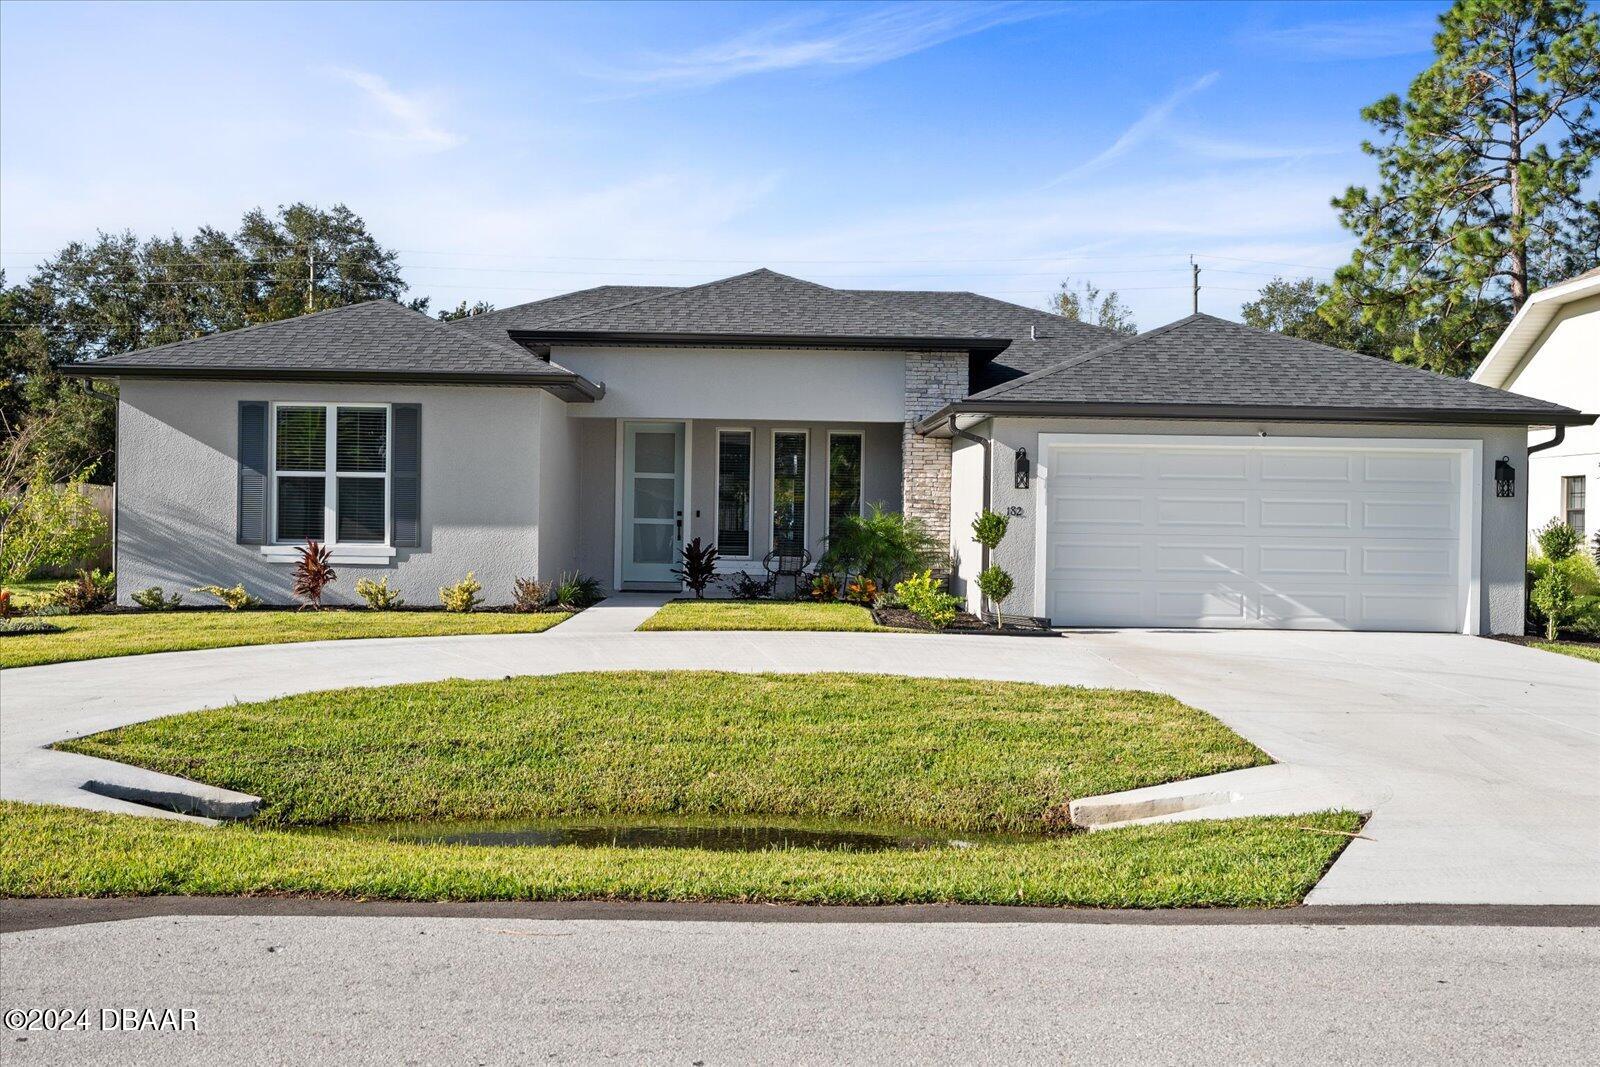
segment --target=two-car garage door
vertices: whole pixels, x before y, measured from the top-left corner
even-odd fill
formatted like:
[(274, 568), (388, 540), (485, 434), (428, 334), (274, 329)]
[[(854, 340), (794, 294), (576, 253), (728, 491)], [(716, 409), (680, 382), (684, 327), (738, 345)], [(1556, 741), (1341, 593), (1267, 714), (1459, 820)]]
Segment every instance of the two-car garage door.
[(1100, 439), (1053, 435), (1044, 440), (1045, 609), (1055, 625), (1069, 626), (1229, 627), (1455, 631), (1462, 629), (1466, 598), (1463, 570), (1470, 567), (1468, 463), (1462, 450), (1288, 439), (1244, 443), (1219, 439)]

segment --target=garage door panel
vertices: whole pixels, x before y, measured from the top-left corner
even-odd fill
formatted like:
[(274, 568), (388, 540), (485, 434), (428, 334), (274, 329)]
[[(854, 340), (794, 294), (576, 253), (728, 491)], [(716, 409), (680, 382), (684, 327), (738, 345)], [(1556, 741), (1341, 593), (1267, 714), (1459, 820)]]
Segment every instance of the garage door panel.
[(1205, 480), (1228, 482), (1242, 482), (1248, 478), (1250, 456), (1237, 450), (1213, 451), (1159, 453), (1153, 460), (1154, 473), (1159, 480), (1170, 481)]
[(1142, 526), (1145, 521), (1145, 498), (1138, 495), (1080, 495), (1064, 492), (1051, 495), (1051, 514), (1059, 517), (1060, 524), (1068, 526)]
[(1259, 558), (1256, 572), (1264, 577), (1335, 576), (1347, 577), (1352, 575), (1352, 553), (1350, 547), (1339, 545), (1332, 546), (1311, 544), (1275, 545), (1259, 545)]
[(1271, 496), (1261, 498), (1259, 525), (1265, 528), (1287, 528), (1343, 534), (1352, 530), (1352, 501), (1345, 499), (1306, 499)]
[(1214, 544), (1156, 544), (1155, 569), (1159, 574), (1170, 575), (1213, 574), (1242, 574), (1246, 570), (1248, 549), (1243, 543), (1229, 544), (1219, 542)]
[(1362, 502), (1362, 524), (1365, 531), (1374, 533), (1391, 532), (1403, 532), (1411, 536), (1420, 533), (1454, 538), (1459, 533), (1456, 522), (1459, 506), (1455, 501), (1445, 498), (1397, 499), (1369, 499)]
[(1060, 625), (1164, 626), (1427, 630), (1458, 630), (1461, 612), (1461, 479), (1459, 454), (1242, 444), (1221, 448), (1154, 445), (1103, 449), (1050, 446), (1048, 459), (1045, 611)]
[(1260, 454), (1260, 478), (1264, 482), (1299, 481), (1321, 483), (1350, 483), (1353, 479), (1353, 461), (1349, 454), (1317, 452), (1265, 452)]
[(1188, 527), (1201, 526), (1224, 527), (1246, 527), (1249, 521), (1249, 499), (1244, 496), (1217, 496), (1184, 497), (1162, 496), (1156, 500), (1156, 526), (1161, 527)]

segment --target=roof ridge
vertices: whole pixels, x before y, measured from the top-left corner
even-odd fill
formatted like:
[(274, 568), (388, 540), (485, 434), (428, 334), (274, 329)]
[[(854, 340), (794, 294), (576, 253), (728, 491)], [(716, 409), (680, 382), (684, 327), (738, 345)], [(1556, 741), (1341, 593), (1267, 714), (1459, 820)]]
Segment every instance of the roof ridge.
[[(662, 289), (670, 291), (650, 294), (650, 296), (664, 296), (684, 288), (675, 286), (642, 286), (622, 285), (615, 283), (604, 283), (584, 288), (562, 293), (493, 310), (453, 320), (445, 325), (453, 326), (470, 323), (480, 323), (490, 318), (508, 315), (537, 305), (609, 288), (632, 289)], [(588, 309), (585, 313), (613, 309), (631, 300), (646, 299), (636, 297), (620, 301), (616, 304), (608, 304), (601, 307)]]
[(580, 313), (541, 324), (540, 330), (566, 323), (605, 311), (613, 311), (652, 301), (708, 288), (719, 284), (753, 276), (764, 272), (777, 274), (763, 267), (724, 278), (715, 279), (697, 285), (677, 288), (669, 292), (653, 294), (602, 308), (590, 309)]
[(1022, 385), (1071, 367), (1080, 365), (1123, 348), (1139, 340), (1166, 334), (1207, 316), (1199, 314), (1193, 314), (1184, 318), (1129, 337), (1123, 337), (1028, 374), (975, 394), (970, 399), (989, 399)]
[(760, 267), (752, 270), (692, 286), (676, 288), (664, 293), (658, 293), (601, 308), (590, 309), (580, 313), (541, 324), (539, 330), (571, 324), (587, 317), (620, 310), (657, 300), (663, 300), (741, 280), (766, 275), (791, 283), (827, 293), (846, 301), (852, 301), (943, 328), (958, 328), (960, 324), (908, 309), (898, 308), (858, 295), (853, 292), (785, 274), (766, 267)]

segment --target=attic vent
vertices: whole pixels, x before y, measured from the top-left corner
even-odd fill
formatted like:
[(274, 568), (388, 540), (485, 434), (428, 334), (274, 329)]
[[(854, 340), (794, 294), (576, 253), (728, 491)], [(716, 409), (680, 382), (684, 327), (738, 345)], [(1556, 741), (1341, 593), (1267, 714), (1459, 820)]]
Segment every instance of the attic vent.
[(1030, 340), (1037, 340), (1038, 336), (1037, 325), (1030, 325)]

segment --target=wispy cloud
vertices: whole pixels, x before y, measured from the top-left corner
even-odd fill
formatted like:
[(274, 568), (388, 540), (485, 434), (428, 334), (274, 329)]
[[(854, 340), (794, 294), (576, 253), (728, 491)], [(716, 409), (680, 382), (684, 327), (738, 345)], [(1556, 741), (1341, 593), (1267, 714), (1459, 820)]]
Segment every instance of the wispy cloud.
[(446, 150), (462, 144), (463, 138), (444, 128), (436, 119), (434, 106), (425, 94), (401, 92), (379, 75), (353, 68), (334, 68), (331, 73), (360, 90), (365, 100), (382, 119), (382, 125), (364, 131), (368, 136), (418, 151), (433, 152)]
[(812, 68), (861, 68), (880, 64), (985, 30), (1053, 14), (1061, 9), (1037, 3), (904, 3), (866, 9), (844, 8), (845, 13), (813, 12), (776, 21), (740, 35), (677, 55), (647, 54), (633, 64), (597, 72), (602, 77), (632, 86), (639, 91), (705, 87), (752, 75)]
[(1186, 100), (1210, 87), (1220, 76), (1219, 72), (1212, 71), (1190, 83), (1181, 86), (1155, 105), (1149, 108), (1137, 119), (1108, 147), (1092, 158), (1045, 184), (1047, 188), (1093, 172), (1125, 154), (1160, 131), (1174, 110)]
[(1421, 53), (1429, 50), (1438, 23), (1432, 15), (1417, 14), (1404, 17), (1388, 17), (1359, 20), (1320, 21), (1285, 27), (1252, 29), (1241, 35), (1242, 43), (1258, 46), (1294, 58), (1317, 59), (1348, 59), (1375, 58)]
[(1200, 158), (1222, 161), (1251, 161), (1296, 160), (1314, 156), (1334, 155), (1354, 151), (1349, 146), (1317, 145), (1298, 146), (1278, 144), (1267, 141), (1241, 141), (1192, 133), (1174, 132), (1167, 135), (1170, 142)]

